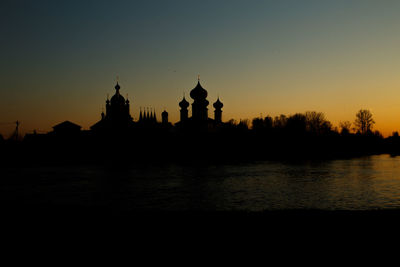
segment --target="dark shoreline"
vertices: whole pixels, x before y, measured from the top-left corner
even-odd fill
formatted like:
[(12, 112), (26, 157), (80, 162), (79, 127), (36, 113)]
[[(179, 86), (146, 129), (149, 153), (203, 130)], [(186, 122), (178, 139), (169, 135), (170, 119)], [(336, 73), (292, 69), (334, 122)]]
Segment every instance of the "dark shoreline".
[(360, 210), (280, 210), (256, 212), (236, 211), (136, 211), (117, 213), (103, 210), (61, 209), (40, 209), (27, 212), (3, 212), (2, 227), (7, 226), (11, 229), (22, 229), (32, 234), (41, 229), (40, 234), (47, 232), (70, 231), (74, 234), (83, 232), (87, 233), (92, 231), (96, 234), (114, 233), (129, 231), (134, 232), (136, 237), (147, 237), (154, 235), (199, 234), (227, 234), (233, 238), (238, 234), (258, 234), (263, 233), (269, 236), (278, 236), (291, 234), (300, 235), (318, 234), (322, 233), (329, 234), (341, 233), (360, 234), (382, 233), (386, 231), (398, 231), (400, 223), (400, 209)]

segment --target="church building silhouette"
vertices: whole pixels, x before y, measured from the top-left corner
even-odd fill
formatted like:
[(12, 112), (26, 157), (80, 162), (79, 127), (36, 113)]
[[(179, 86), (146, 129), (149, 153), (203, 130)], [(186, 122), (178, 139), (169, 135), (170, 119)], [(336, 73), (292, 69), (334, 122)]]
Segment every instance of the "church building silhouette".
[[(155, 110), (147, 108), (140, 108), (139, 119), (135, 122), (130, 113), (130, 102), (121, 95), (120, 90), (121, 88), (118, 82), (115, 86), (115, 92), (110, 101), (107, 96), (106, 105), (106, 113), (102, 112), (100, 120), (89, 128), (94, 132), (99, 132), (119, 130), (131, 130), (137, 127), (152, 125), (168, 125), (168, 113), (165, 109), (161, 114), (162, 122), (158, 122)], [(207, 100), (208, 92), (200, 85), (200, 78), (195, 88), (190, 91), (190, 96), (193, 100), (191, 117), (189, 117), (189, 109), (190, 103), (185, 99), (185, 95), (179, 103), (180, 111), (180, 121), (174, 124), (179, 128), (196, 127), (217, 127), (223, 124), (222, 119), (222, 110), (223, 104), (220, 100), (219, 97), (213, 105), (214, 109), (214, 119), (208, 117), (208, 109), (209, 101)]]
[(190, 91), (190, 96), (193, 100), (192, 107), (192, 115), (193, 116), (189, 117), (189, 109), (190, 103), (185, 99), (185, 95), (179, 103), (180, 109), (180, 121), (174, 125), (184, 127), (193, 127), (197, 126), (204, 127), (216, 127), (222, 125), (222, 110), (223, 104), (218, 97), (217, 101), (213, 105), (214, 109), (214, 119), (208, 118), (208, 109), (209, 101), (207, 100), (208, 92), (204, 89), (200, 83), (200, 79), (198, 79), (198, 82), (195, 88)]

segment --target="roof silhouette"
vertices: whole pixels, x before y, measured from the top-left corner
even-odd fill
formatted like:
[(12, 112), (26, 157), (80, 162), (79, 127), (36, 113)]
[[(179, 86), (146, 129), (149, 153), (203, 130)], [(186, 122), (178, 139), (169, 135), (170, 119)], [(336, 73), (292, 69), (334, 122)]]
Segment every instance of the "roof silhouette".
[(67, 129), (81, 129), (82, 127), (78, 125), (67, 120), (68, 121), (65, 121), (52, 127), (54, 130)]

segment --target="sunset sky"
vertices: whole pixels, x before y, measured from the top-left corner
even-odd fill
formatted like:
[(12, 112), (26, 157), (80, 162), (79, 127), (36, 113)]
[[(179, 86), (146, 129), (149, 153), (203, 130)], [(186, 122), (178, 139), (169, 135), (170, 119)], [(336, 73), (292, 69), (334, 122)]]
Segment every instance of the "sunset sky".
[[(49, 131), (52, 126), (67, 119), (87, 129), (98, 121), (108, 93), (113, 95), (117, 75), (123, 96), (129, 95), (132, 116), (137, 120), (140, 106), (156, 108), (158, 119), (164, 108), (169, 112), (170, 121), (175, 122), (179, 119), (178, 103), (185, 92), (188, 100), (190, 90), (196, 86), (198, 74), (203, 86), (209, 93), (208, 100), (213, 103), (218, 95), (224, 104), (222, 120), (242, 119), (268, 115), (291, 114), (313, 110), (323, 112), (335, 126), (341, 121), (354, 121), (356, 112), (361, 108), (371, 110), (376, 122), (375, 128), (386, 136), (400, 129), (400, 1), (337, 0), (247, 1), (189, 0), (97, 1), (2, 0), (0, 4), (0, 54), (0, 133), (7, 137), (15, 126), (4, 124), (20, 119), (22, 132)], [(209, 105), (209, 115), (213, 116), (213, 107)]]

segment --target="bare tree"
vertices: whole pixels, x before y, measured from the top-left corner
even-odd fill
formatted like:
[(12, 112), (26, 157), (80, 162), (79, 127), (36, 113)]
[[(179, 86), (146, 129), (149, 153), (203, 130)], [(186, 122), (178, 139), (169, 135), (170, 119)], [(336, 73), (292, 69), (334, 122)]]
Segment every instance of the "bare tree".
[(280, 129), (285, 127), (287, 122), (287, 118), (286, 115), (281, 114), (280, 116), (276, 116), (273, 121), (273, 127), (276, 128)]
[(320, 134), (325, 133), (330, 131), (332, 127), (331, 123), (326, 119), (324, 114), (321, 112), (311, 111), (307, 111), (305, 114), (307, 126), (308, 131), (316, 134)]
[(357, 112), (356, 117), (354, 124), (355, 124), (357, 130), (362, 134), (366, 134), (370, 132), (375, 122), (372, 117), (372, 113), (368, 110), (364, 110), (362, 109)]
[(238, 125), (236, 126), (239, 128), (244, 130), (248, 130), (249, 128), (250, 123), (248, 119), (240, 119), (240, 121)]
[(339, 126), (341, 130), (340, 131), (341, 134), (344, 135), (349, 134), (350, 132), (352, 123), (349, 121), (343, 121), (339, 123)]

